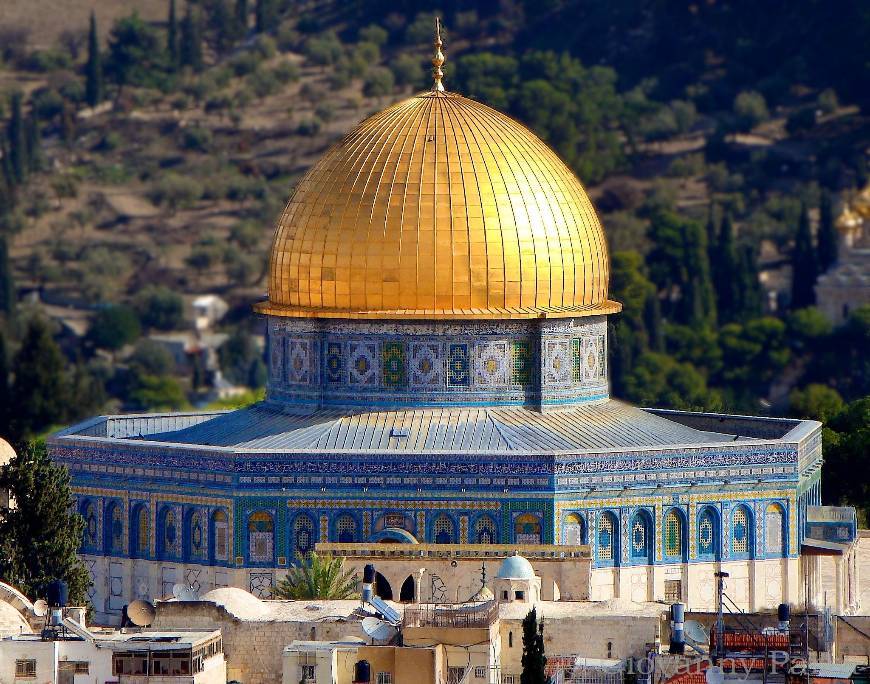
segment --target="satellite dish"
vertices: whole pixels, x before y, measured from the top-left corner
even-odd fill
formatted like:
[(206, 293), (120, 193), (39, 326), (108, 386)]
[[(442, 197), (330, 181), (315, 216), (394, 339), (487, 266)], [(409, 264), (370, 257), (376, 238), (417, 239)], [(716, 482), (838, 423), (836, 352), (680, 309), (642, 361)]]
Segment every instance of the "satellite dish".
[(399, 632), (393, 625), (378, 618), (369, 616), (362, 620), (362, 629), (368, 636), (377, 641), (391, 641)]
[(185, 588), (184, 584), (177, 583), (173, 585), (172, 592), (173, 596), (177, 599), (179, 599), (181, 595)]
[(723, 684), (724, 680), (724, 673), (721, 667), (717, 666), (712, 666), (706, 669), (705, 674), (706, 684)]
[(49, 606), (45, 600), (39, 599), (34, 603), (33, 608), (34, 614), (38, 617), (43, 617), (47, 614)]
[(130, 621), (135, 625), (139, 627), (144, 627), (152, 624), (156, 614), (156, 610), (152, 604), (143, 600), (136, 600), (127, 605), (127, 615)]
[(695, 620), (687, 620), (684, 624), (684, 633), (687, 640), (696, 645), (709, 645), (709, 635), (707, 631), (701, 623)]

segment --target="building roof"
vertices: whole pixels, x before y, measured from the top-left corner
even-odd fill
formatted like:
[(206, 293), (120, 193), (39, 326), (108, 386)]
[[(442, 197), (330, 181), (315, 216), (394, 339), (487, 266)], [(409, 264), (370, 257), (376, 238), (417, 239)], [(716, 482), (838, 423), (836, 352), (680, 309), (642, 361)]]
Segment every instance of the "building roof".
[(256, 307), (261, 313), (297, 317), (401, 319), (416, 318), (536, 318), (546, 316), (577, 316), (617, 312), (621, 306), (607, 300), (609, 272), (606, 241), (598, 216), (580, 182), (558, 156), (525, 126), (487, 106), (454, 93), (424, 92), (391, 106), (363, 121), (311, 168), (298, 185), (278, 223), (270, 259), (269, 300)]
[(521, 407), (478, 408), (470, 407), (369, 411), (357, 411), (325, 409), (293, 412), (264, 402), (238, 411), (211, 414), (193, 424), (185, 419), (173, 424), (171, 416), (151, 423), (152, 430), (134, 435), (149, 441), (258, 450), (374, 450), (418, 452), (435, 451), (537, 452), (591, 450), (725, 442), (735, 441), (736, 435), (700, 430), (615, 400), (550, 412), (541, 412)]
[(530, 562), (525, 558), (517, 554), (504, 559), (500, 567), (496, 577), (500, 579), (522, 579), (526, 580), (535, 578), (535, 572)]

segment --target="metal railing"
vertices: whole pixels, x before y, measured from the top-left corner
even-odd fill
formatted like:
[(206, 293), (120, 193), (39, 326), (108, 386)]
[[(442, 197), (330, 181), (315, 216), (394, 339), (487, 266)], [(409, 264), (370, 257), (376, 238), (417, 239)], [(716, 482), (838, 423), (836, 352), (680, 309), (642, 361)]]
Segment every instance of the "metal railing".
[(430, 604), (410, 605), (405, 607), (403, 618), (403, 627), (440, 627), (463, 628), (485, 628), (494, 623), (498, 616), (498, 605), (494, 601), (485, 603), (471, 605), (461, 608), (451, 608), (438, 604)]

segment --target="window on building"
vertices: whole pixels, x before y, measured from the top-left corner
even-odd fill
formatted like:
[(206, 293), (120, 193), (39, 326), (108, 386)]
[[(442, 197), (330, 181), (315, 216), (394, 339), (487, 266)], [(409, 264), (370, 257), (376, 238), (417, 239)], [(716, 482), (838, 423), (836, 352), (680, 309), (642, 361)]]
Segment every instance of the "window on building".
[(601, 516), (599, 521), (598, 542), (598, 559), (604, 561), (613, 561), (615, 557), (614, 549), (615, 545), (615, 518), (611, 512), (604, 512)]
[(714, 511), (709, 508), (705, 508), (701, 513), (698, 520), (698, 537), (697, 542), (699, 555), (704, 556), (718, 556), (719, 550), (719, 545), (717, 520)]
[(214, 559), (217, 561), (227, 561), (229, 557), (229, 533), (228, 516), (225, 510), (216, 510), (212, 516), (213, 538), (212, 542), (213, 546)]
[(563, 533), (565, 544), (570, 545), (580, 545), (584, 543), (585, 534), (583, 520), (579, 514), (571, 513), (564, 518)]
[(501, 679), (502, 683), (503, 684), (515, 684), (515, 676), (512, 674), (503, 674)]
[(74, 661), (73, 666), (74, 674), (89, 674), (89, 662), (85, 661)]
[(464, 676), (466, 671), (466, 667), (457, 667), (449, 666), (448, 671), (447, 684), (459, 684), (462, 680)]
[(294, 552), (299, 555), (304, 556), (313, 551), (314, 545), (314, 524), (312, 519), (307, 515), (302, 514), (297, 516), (293, 524), (293, 544)]
[(337, 539), (339, 543), (352, 543), (356, 541), (356, 522), (352, 516), (348, 515), (343, 515), (338, 518), (336, 525)]
[(162, 515), (162, 525), (158, 526), (160, 533), (158, 541), (160, 542), (159, 550), (165, 555), (174, 556), (178, 555), (179, 536), (175, 511), (171, 509), (165, 509)]
[(474, 669), (474, 677), (479, 679), (483, 679), (487, 677), (487, 666), (476, 666)]
[(300, 666), (300, 678), (309, 684), (315, 684), (316, 674), (316, 665), (312, 664), (304, 664)]
[(15, 664), (15, 674), (16, 678), (35, 678), (36, 674), (36, 659), (18, 659)]
[(511, 648), (513, 647), (513, 635), (512, 631), (509, 631), (508, 636), (508, 647)]
[(475, 541), (479, 544), (487, 544), (496, 543), (497, 539), (495, 522), (490, 516), (484, 515), (479, 518), (475, 525)]
[(683, 521), (678, 511), (672, 509), (667, 514), (665, 520), (665, 531), (664, 550), (667, 557), (675, 558), (683, 556)]
[(682, 584), (681, 580), (665, 580), (664, 584), (665, 598), (665, 602), (670, 604), (682, 601)]
[(376, 684), (392, 684), (392, 673), (388, 672), (378, 672), (376, 676)]
[(630, 531), (631, 557), (636, 560), (646, 560), (650, 557), (651, 539), (649, 519), (645, 513), (641, 512), (633, 517)]
[(82, 508), (82, 515), (85, 521), (84, 542), (85, 546), (92, 548), (99, 544), (98, 520), (96, 507), (93, 501), (87, 499)]
[(453, 521), (447, 515), (441, 514), (435, 520), (433, 526), (433, 535), (435, 543), (440, 544), (449, 544), (454, 543), (454, 530)]
[(251, 514), (248, 520), (248, 531), (249, 557), (252, 562), (272, 562), (274, 552), (274, 527), (272, 515), (265, 511), (259, 511)]
[(517, 590), (516, 592), (515, 590), (515, 599), (518, 601), (524, 601), (525, 599), (525, 592), (521, 590)]
[(107, 516), (108, 524), (108, 537), (107, 550), (111, 553), (121, 553), (123, 550), (123, 531), (124, 527), (122, 519), (122, 513), (121, 505), (116, 502), (110, 505)]
[(733, 512), (732, 523), (732, 531), (731, 536), (732, 550), (735, 555), (746, 555), (751, 553), (751, 520), (746, 506), (740, 506)]
[(773, 503), (768, 506), (765, 513), (766, 542), (765, 546), (768, 554), (782, 554), (784, 550), (784, 543), (783, 534), (784, 520), (783, 509), (779, 504)]
[(612, 656), (613, 646), (612, 641), (608, 641), (607, 644), (607, 657), (608, 659), (612, 658)]
[(150, 543), (149, 524), (149, 514), (148, 509), (145, 505), (140, 505), (134, 509), (133, 520), (131, 531), (135, 538), (131, 543), (131, 549), (135, 557), (143, 558), (148, 556)]

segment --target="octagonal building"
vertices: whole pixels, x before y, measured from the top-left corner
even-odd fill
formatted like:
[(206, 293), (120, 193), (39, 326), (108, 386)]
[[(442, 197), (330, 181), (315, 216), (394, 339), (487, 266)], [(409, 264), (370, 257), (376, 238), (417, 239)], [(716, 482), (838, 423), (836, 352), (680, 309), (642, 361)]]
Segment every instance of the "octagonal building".
[[(111, 619), (130, 599), (166, 596), (178, 582), (200, 589), (236, 585), (265, 597), (291, 564), (316, 546), (354, 558), (372, 557), (379, 542), (391, 553), (435, 558), (504, 556), (517, 547), (534, 562), (572, 562), (569, 592), (545, 576), (543, 598), (680, 600), (696, 608), (713, 607), (713, 572), (725, 567), (734, 578), (734, 599), (748, 610), (799, 599), (802, 585), (800, 553), (806, 510), (820, 503), (821, 434), (818, 422), (640, 409), (609, 397), (606, 320), (622, 307), (608, 298), (608, 252), (602, 225), (581, 183), (552, 150), (520, 123), (478, 102), (435, 88), (389, 107), (362, 122), (310, 169), (294, 191), (277, 225), (271, 253), (268, 298), (253, 308), (267, 319), (269, 374), (266, 401), (237, 411), (101, 416), (61, 431), (48, 440), (52, 457), (69, 467), (86, 529), (82, 552), (94, 579), (91, 596), (99, 616)], [(384, 564), (382, 589), (398, 596), (406, 571), (392, 577)], [(432, 581), (413, 594), (428, 600)]]

